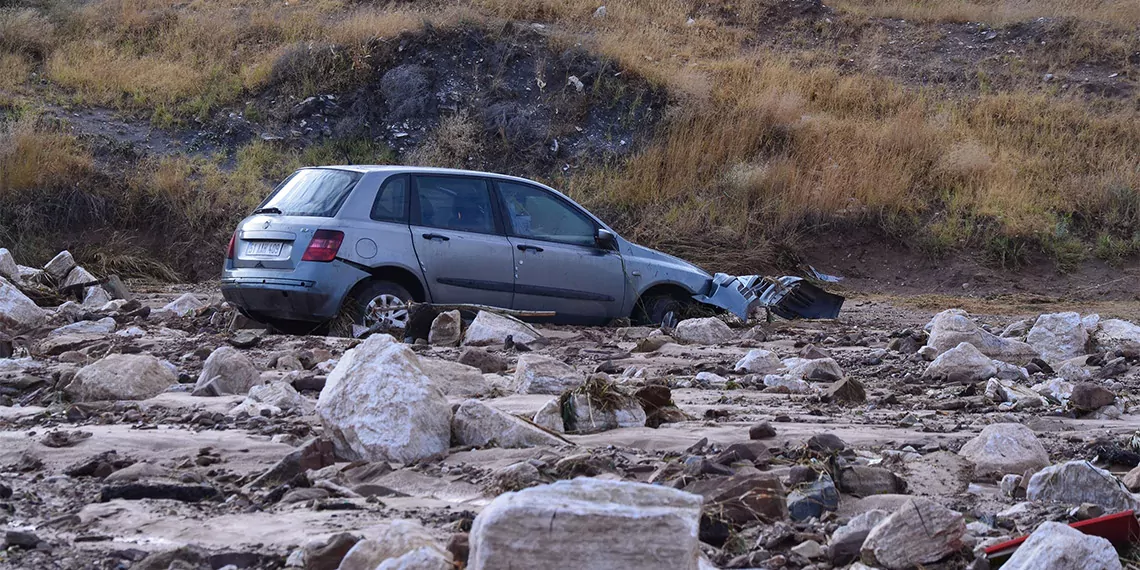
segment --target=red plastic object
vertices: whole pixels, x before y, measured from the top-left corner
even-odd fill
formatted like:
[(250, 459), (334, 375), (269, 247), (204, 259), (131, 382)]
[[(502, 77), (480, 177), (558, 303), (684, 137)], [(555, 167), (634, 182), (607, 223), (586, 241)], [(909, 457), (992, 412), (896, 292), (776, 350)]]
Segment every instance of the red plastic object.
[[(1069, 526), (1086, 534), (1105, 538), (1116, 545), (1140, 542), (1140, 523), (1137, 519), (1133, 510), (1128, 510), (1122, 512), (1077, 522)], [(1003, 558), (1012, 554), (1028, 537), (1028, 535), (994, 545), (985, 549), (985, 554), (990, 558)]]

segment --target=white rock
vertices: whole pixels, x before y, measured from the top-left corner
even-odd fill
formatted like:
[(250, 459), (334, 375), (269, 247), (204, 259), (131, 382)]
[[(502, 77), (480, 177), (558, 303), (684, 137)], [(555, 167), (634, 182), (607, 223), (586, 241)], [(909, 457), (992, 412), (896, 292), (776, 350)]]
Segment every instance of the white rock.
[(1021, 485), (1021, 484), (1024, 479), (1022, 475), (1010, 473), (1003, 476), (1000, 481), (999, 487), (1003, 495), (1013, 498), (1015, 497), (1016, 491)]
[(1055, 378), (1035, 384), (1031, 388), (1034, 392), (1050, 398), (1060, 403), (1067, 402), (1073, 393), (1074, 384), (1059, 378)]
[(519, 394), (548, 394), (557, 395), (580, 386), (586, 381), (584, 375), (571, 366), (559, 360), (538, 354), (528, 353), (519, 357), (516, 368), (514, 388)]
[(935, 360), (938, 355), (937, 349), (928, 345), (920, 347), (917, 353), (919, 357), (929, 362)]
[(529, 325), (511, 317), (501, 315), (481, 310), (464, 333), (463, 346), (482, 346), (503, 344), (509, 335), (515, 343), (529, 344), (541, 338), (541, 334)]
[(784, 365), (776, 355), (776, 354), (770, 351), (762, 349), (752, 349), (735, 364), (734, 370), (738, 372), (760, 374), (774, 374), (780, 372), (784, 369)]
[(463, 402), (456, 411), (452, 423), (452, 440), (460, 445), (486, 446), (492, 443), (501, 448), (522, 448), (547, 445), (552, 446), (561, 445), (566, 443), (559, 438), (514, 416), (493, 408), (478, 400), (471, 399)]
[(1020, 341), (998, 337), (980, 328), (965, 312), (958, 309), (951, 309), (938, 314), (931, 322), (930, 336), (926, 345), (933, 347), (940, 354), (958, 346), (964, 342), (969, 343), (982, 353), (992, 358), (1015, 364), (1024, 364), (1039, 354), (1029, 345)]
[(204, 389), (208, 384), (212, 384), (213, 395), (233, 395), (246, 394), (254, 386), (258, 385), (261, 381), (259, 372), (250, 359), (240, 351), (232, 347), (224, 346), (213, 351), (205, 362), (194, 389), (197, 390)]
[(574, 394), (567, 401), (570, 414), (566, 420), (573, 423), (564, 425), (565, 431), (581, 434), (595, 433), (615, 429), (631, 427), (645, 427), (646, 415), (638, 400), (628, 396), (616, 397), (605, 406), (600, 406), (590, 400), (586, 394)]
[(1134, 349), (1140, 348), (1140, 326), (1130, 322), (1118, 319), (1107, 319), (1100, 322), (1098, 327), (1092, 336), (1099, 350), (1112, 351), (1129, 348)]
[(1016, 365), (1010, 364), (996, 360), (991, 360), (996, 370), (996, 377), (1003, 380), (1016, 381), (1028, 381), (1029, 377), (1028, 371), (1024, 368)]
[(66, 289), (71, 287), (75, 287), (83, 285), (85, 286), (98, 281), (96, 277), (81, 266), (76, 266), (68, 273), (66, 278), (59, 284), (59, 289)]
[(348, 552), (342, 560), (337, 570), (376, 570), (383, 569), (422, 570), (450, 570), (454, 568), (451, 554), (438, 545), (427, 530), (419, 524), (410, 520), (395, 520), (379, 528), (379, 532), (357, 543)]
[(74, 401), (129, 400), (142, 400), (156, 396), (177, 382), (177, 375), (155, 357), (143, 354), (112, 354), (81, 369), (65, 390)]
[(458, 346), (462, 338), (462, 318), (459, 310), (440, 312), (432, 323), (429, 333), (428, 340), (431, 345), (438, 346)]
[(68, 274), (76, 265), (72, 255), (66, 250), (60, 252), (42, 268), (44, 271), (55, 280), (59, 282), (66, 278)]
[(552, 431), (560, 433), (565, 433), (564, 421), (562, 415), (562, 409), (559, 398), (552, 398), (537, 412), (533, 419), (535, 424)]
[(185, 293), (170, 303), (161, 308), (162, 311), (168, 311), (180, 317), (185, 317), (195, 312), (205, 306), (206, 304), (190, 293)]
[(128, 338), (136, 338), (141, 337), (146, 335), (146, 331), (137, 326), (133, 326), (126, 329), (121, 330), (115, 333), (116, 337), (117, 336)]
[(265, 384), (254, 386), (250, 389), (247, 397), (227, 414), (233, 416), (244, 412), (251, 416), (261, 415), (262, 410), (268, 410), (271, 415), (278, 415), (284, 412), (296, 411), (303, 414), (313, 412), (316, 403), (298, 393), (291, 383), (283, 381), (274, 381)]
[(1122, 569), (1119, 556), (1111, 542), (1104, 538), (1086, 534), (1067, 525), (1047, 520), (1041, 524), (1001, 567), (1004, 570), (1118, 570)]
[(1091, 380), (1093, 375), (1091, 368), (1086, 365), (1087, 356), (1082, 356), (1064, 361), (1053, 366), (1056, 376), (1070, 382), (1083, 382)]
[(100, 286), (97, 285), (84, 288), (83, 306), (89, 308), (96, 308), (101, 307), (112, 300), (109, 294)]
[(42, 324), (48, 318), (48, 313), (37, 305), (17, 288), (5, 279), (0, 279), (0, 327), (9, 327), (16, 331), (33, 328)]
[(990, 379), (986, 385), (985, 393), (987, 397), (996, 402), (1007, 402), (1014, 405), (1018, 409), (1028, 409), (1049, 405), (1041, 394), (1032, 389), (1021, 386), (1007, 380)]
[(469, 570), (535, 569), (551, 567), (552, 560), (565, 567), (602, 570), (697, 570), (699, 548), (698, 535), (702, 497), (662, 486), (587, 478), (577, 478), (500, 495), (476, 517), (470, 535)]
[(952, 349), (942, 352), (925, 370), (923, 377), (928, 380), (955, 383), (971, 383), (986, 380), (996, 375), (998, 371), (993, 360), (985, 355), (972, 345), (966, 342), (962, 342)]
[(106, 317), (95, 321), (81, 321), (77, 322), (57, 328), (49, 332), (49, 336), (57, 336), (67, 334), (109, 334), (115, 331), (116, 327), (116, 321), (110, 317)]
[(416, 354), (390, 336), (381, 334), (371, 336), (355, 348), (346, 352), (328, 378), (318, 401), (317, 410), (327, 434), (336, 446), (338, 457), (345, 460), (388, 461), (407, 463), (446, 453), (450, 444), (452, 411), (446, 397), (425, 373)]
[(806, 359), (796, 357), (783, 360), (784, 366), (788, 369), (786, 376), (810, 382), (832, 382), (842, 379), (844, 375), (843, 370), (833, 358)]
[(1023, 319), (1014, 322), (1007, 326), (1003, 331), (1000, 336), (1004, 338), (1012, 338), (1020, 340), (1024, 340), (1028, 333), (1032, 325), (1032, 323), (1027, 319)]
[(129, 302), (124, 299), (115, 299), (110, 301), (99, 307), (99, 310), (103, 312), (115, 312), (120, 310), (124, 306)]
[(687, 319), (677, 324), (672, 336), (679, 341), (690, 344), (712, 345), (725, 343), (735, 340), (738, 335), (723, 321), (714, 317)]
[(14, 283), (18, 283), (22, 281), (19, 268), (9, 250), (5, 248), (0, 248), (0, 277), (8, 280)]
[(452, 361), (433, 358), (424, 357), (419, 360), (424, 371), (447, 396), (466, 397), (477, 396), (487, 394), (491, 391), (491, 385), (478, 368)]
[(1078, 460), (1050, 466), (1040, 470), (1030, 478), (1027, 488), (1027, 499), (1038, 501), (1054, 501), (1077, 506), (1083, 503), (1090, 503), (1103, 507), (1108, 514), (1131, 509), (1140, 511), (1140, 503), (1114, 475), (1087, 462)]
[(863, 543), (862, 552), (862, 562), (872, 566), (878, 566), (888, 570), (904, 570), (938, 561), (963, 548), (962, 538), (965, 533), (965, 518), (959, 513), (945, 508), (929, 499), (917, 497), (908, 500), (896, 511), (873, 528)]
[(788, 375), (766, 375), (763, 381), (766, 387), (786, 387), (791, 393), (802, 394), (807, 394), (815, 392), (814, 386), (801, 379)]
[(1062, 312), (1064, 313), (1041, 314), (1028, 334), (1027, 343), (1040, 353), (1043, 359), (1051, 365), (1058, 364), (1066, 360), (1087, 354), (1087, 348), (1089, 336), (1082, 322), (1080, 314), (1075, 312)]
[(1048, 454), (1032, 430), (1020, 424), (1005, 423), (986, 426), (980, 434), (965, 444), (959, 451), (959, 455), (975, 464), (974, 476), (979, 479), (996, 480), (1009, 473), (1018, 474), (1043, 468), (1049, 464)]
[(722, 388), (728, 384), (728, 379), (724, 377), (714, 373), (706, 371), (702, 371), (695, 376), (695, 380), (699, 383), (703, 384), (707, 384), (715, 388)]

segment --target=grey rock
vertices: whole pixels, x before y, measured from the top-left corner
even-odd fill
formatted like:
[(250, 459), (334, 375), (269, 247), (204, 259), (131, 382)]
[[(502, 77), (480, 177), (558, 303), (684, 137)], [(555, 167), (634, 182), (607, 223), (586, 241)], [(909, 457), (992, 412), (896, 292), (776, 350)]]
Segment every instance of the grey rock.
[(930, 324), (930, 335), (927, 344), (940, 354), (958, 346), (963, 342), (968, 343), (990, 358), (1021, 365), (1038, 356), (1032, 346), (1020, 341), (999, 337), (984, 330), (971, 320), (965, 312), (959, 309), (951, 309), (936, 315)]
[(738, 335), (723, 321), (714, 317), (687, 319), (677, 324), (672, 336), (681, 342), (690, 344), (711, 345), (727, 343), (737, 339)]
[(1117, 512), (1131, 509), (1140, 511), (1140, 503), (1117, 478), (1109, 472), (1094, 466), (1086, 461), (1070, 461), (1065, 463), (1050, 466), (1040, 470), (1030, 478), (1027, 488), (1027, 499), (1038, 501), (1053, 501), (1078, 506), (1084, 503), (1090, 503), (1102, 507), (1108, 512)]
[(986, 426), (980, 434), (965, 444), (959, 451), (959, 455), (975, 464), (974, 476), (979, 479), (996, 480), (1009, 473), (1019, 474), (1040, 469), (1049, 464), (1048, 454), (1032, 430), (1020, 424), (1006, 423)]
[(458, 362), (465, 365), (474, 367), (485, 373), (498, 373), (508, 370), (508, 363), (503, 357), (495, 353), (490, 352), (483, 348), (477, 347), (466, 347), (460, 355)]
[(252, 387), (261, 383), (260, 373), (249, 358), (243, 353), (233, 347), (225, 346), (215, 349), (206, 360), (195, 387), (196, 391), (203, 389), (208, 383), (212, 383), (215, 393), (210, 395), (223, 395), (246, 394)]
[(474, 346), (502, 345), (509, 336), (516, 343), (528, 345), (544, 337), (532, 327), (514, 318), (485, 311), (480, 311), (464, 333), (463, 346)]
[(432, 323), (429, 333), (428, 340), (431, 345), (438, 346), (458, 346), (462, 338), (462, 319), (459, 310), (440, 312)]
[(478, 400), (471, 399), (465, 401), (458, 407), (452, 420), (452, 440), (459, 445), (485, 446), (492, 444), (505, 448), (521, 448), (539, 446), (555, 446), (566, 443), (559, 438), (517, 417), (493, 408)]
[(153, 356), (141, 354), (112, 354), (81, 369), (64, 391), (75, 401), (85, 402), (107, 400), (141, 400), (153, 397), (165, 391), (172, 385), (177, 384), (177, 374)]
[(1086, 534), (1067, 525), (1047, 520), (1039, 526), (1002, 566), (1002, 570), (1120, 570), (1122, 566), (1117, 551), (1107, 539), (1097, 536)]
[(71, 253), (65, 250), (60, 252), (42, 268), (55, 282), (60, 282), (66, 278), (68, 274), (76, 265)]
[(1058, 364), (1069, 359), (1086, 354), (1089, 336), (1082, 322), (1080, 314), (1075, 312), (1062, 312), (1064, 313), (1044, 314), (1040, 315), (1032, 328), (1029, 332), (1026, 340), (1041, 356), (1045, 361), (1052, 365)]
[(996, 375), (998, 371), (992, 359), (986, 356), (970, 343), (962, 342), (955, 347), (941, 353), (925, 370), (923, 378), (929, 381), (937, 381), (955, 383), (970, 383), (986, 380)]
[(521, 394), (546, 394), (557, 395), (580, 386), (586, 381), (583, 374), (564, 362), (542, 355), (529, 353), (520, 356), (517, 364), (514, 385), (515, 390)]
[(888, 570), (904, 570), (936, 562), (962, 549), (966, 523), (962, 514), (948, 509), (929, 499), (916, 497), (907, 501), (896, 511), (873, 528), (864, 542), (861, 552), (862, 563), (872, 566), (878, 566)]

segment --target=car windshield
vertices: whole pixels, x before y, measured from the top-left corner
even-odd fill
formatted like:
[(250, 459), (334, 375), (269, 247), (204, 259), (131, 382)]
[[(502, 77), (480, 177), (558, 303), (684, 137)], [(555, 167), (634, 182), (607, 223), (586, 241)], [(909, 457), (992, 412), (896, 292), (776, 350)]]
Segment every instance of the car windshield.
[(255, 212), (302, 216), (333, 217), (360, 177), (361, 173), (332, 169), (304, 169), (298, 171), (284, 181), (272, 195)]

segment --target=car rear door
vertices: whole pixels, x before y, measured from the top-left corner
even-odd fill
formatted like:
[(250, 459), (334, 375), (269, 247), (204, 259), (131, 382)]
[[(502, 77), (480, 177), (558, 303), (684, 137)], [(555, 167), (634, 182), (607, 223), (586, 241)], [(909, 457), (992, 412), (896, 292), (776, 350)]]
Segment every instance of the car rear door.
[(419, 263), (434, 303), (472, 303), (510, 308), (513, 296), (514, 274), (512, 244), (503, 234), (502, 223), (493, 204), (491, 185), (487, 179), (471, 176), (431, 174), (412, 175), (412, 210), (411, 233)]
[(509, 240), (515, 260), (515, 293), (512, 308), (523, 310), (554, 310), (562, 321), (596, 322), (621, 316), (626, 283), (623, 262), (618, 250), (599, 247), (596, 242), (597, 223), (574, 205), (557, 195), (539, 187), (518, 182), (498, 180), (496, 184)]

